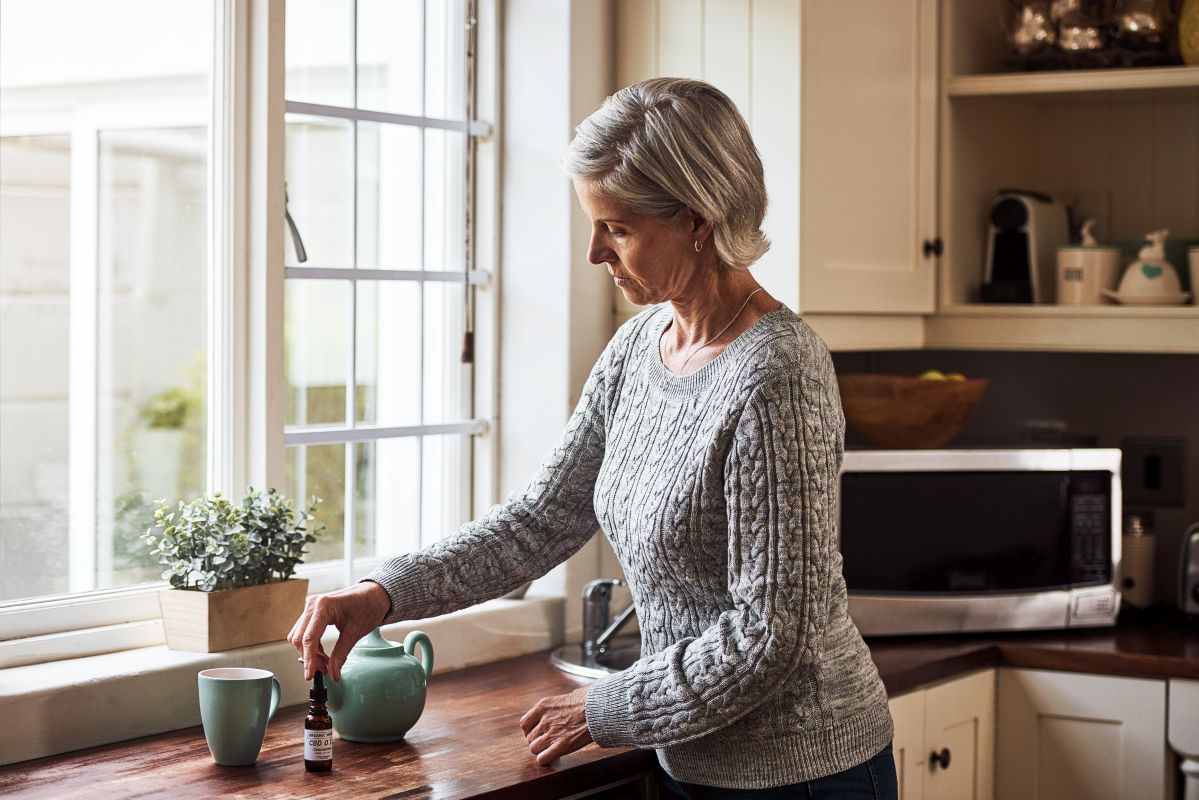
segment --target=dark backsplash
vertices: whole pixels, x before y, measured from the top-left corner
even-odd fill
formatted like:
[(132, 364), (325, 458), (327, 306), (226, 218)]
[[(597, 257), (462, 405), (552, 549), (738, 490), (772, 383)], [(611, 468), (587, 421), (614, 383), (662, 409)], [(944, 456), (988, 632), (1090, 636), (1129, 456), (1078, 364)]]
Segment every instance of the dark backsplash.
[[(1185, 439), (1183, 507), (1125, 506), (1125, 512), (1151, 512), (1156, 539), (1155, 600), (1176, 606), (1182, 532), (1199, 518), (1199, 355), (1071, 353), (932, 350), (926, 351), (882, 351), (833, 353), (837, 372), (872, 372), (915, 376), (928, 369), (960, 372), (969, 377), (990, 378), (987, 395), (952, 446), (1032, 442), (1028, 431), (1062, 431), (1066, 443), (1119, 448), (1124, 437), (1165, 437)], [(849, 430), (846, 436), (847, 448), (869, 446)]]

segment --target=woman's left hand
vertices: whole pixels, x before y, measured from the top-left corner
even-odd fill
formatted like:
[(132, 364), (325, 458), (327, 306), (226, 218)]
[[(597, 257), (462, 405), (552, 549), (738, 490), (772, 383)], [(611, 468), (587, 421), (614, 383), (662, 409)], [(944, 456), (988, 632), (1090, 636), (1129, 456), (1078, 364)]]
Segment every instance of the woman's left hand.
[(548, 766), (559, 757), (582, 748), (593, 741), (587, 723), (585, 712), (585, 704), (589, 686), (584, 686), (568, 694), (542, 698), (520, 719), (520, 725), (526, 736), (530, 750), (536, 757), (539, 766)]

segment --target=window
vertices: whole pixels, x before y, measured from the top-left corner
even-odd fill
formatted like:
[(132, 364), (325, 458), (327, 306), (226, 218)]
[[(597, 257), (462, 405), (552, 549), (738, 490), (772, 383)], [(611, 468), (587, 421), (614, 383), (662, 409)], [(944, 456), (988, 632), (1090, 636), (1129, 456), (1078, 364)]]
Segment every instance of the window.
[(211, 195), (209, 183), (214, 10), (211, 0), (188, 0), (167, 5), (146, 0), (128, 0), (121, 5), (4, 0), (0, 20), (0, 443), (0, 602), (157, 582), (160, 571), (137, 541), (159, 497), (172, 502), (205, 491), (208, 450), (208, 231)]
[[(475, 288), (488, 285), (494, 247), (484, 248), (476, 265), (474, 237), (494, 241), (492, 202), (476, 216), (474, 186), (495, 192), (495, 151), (489, 126), (474, 119), (475, 0), (287, 0), (287, 36), (271, 36), (260, 9), (233, 0), (127, 1), (117, 6), (6, 0), (0, 8), (0, 560), (0, 666), (161, 642), (156, 598), (160, 569), (141, 553), (139, 538), (159, 497), (172, 502), (233, 485), (235, 476), (265, 470), (271, 484), (298, 499), (317, 494), (327, 532), (300, 569), (314, 591), (330, 591), (366, 573), (380, 560), (454, 532), (477, 504), (494, 500), (486, 418), (494, 355), (491, 335), (474, 363), (461, 357), (478, 312), (491, 333), (494, 297), (475, 309)], [(255, 266), (264, 220), (285, 192), (291, 231), (279, 228), (285, 262)], [(283, 325), (274, 329), (275, 291), (251, 300), (245, 288), (283, 268)], [(249, 121), (285, 96), (282, 147)], [(485, 51), (494, 62), (493, 2), (486, 0)], [(278, 347), (284, 362), (260, 371), (249, 365)], [(285, 75), (268, 68), (273, 48), (285, 49)], [(282, 440), (285, 452), (278, 463), (258, 445)], [(263, 181), (282, 157), (286, 186)], [(494, 75), (488, 70), (484, 103), (494, 113)], [(64, 646), (28, 638), (44, 634), (72, 637)], [(246, 370), (268, 373), (268, 388), (246, 377)], [(246, 329), (266, 338), (251, 354)], [(272, 405), (276, 389), (286, 395), (283, 409)], [(484, 398), (483, 413), (473, 414), (475, 393)]]
[(286, 39), (286, 192), (292, 236), (286, 241), (285, 358), (287, 492), (296, 498), (322, 497), (316, 517), (328, 527), (308, 559), (336, 566), (336, 572), (313, 572), (317, 587), (348, 583), (369, 572), (381, 559), (416, 549), (457, 529), (471, 514), (472, 437), (487, 428), (472, 416), (472, 360), (462, 355), (472, 316), (473, 287), (488, 277), (472, 268), (473, 139), (488, 128), (472, 118), (474, 8), (465, 0), (289, 0)]

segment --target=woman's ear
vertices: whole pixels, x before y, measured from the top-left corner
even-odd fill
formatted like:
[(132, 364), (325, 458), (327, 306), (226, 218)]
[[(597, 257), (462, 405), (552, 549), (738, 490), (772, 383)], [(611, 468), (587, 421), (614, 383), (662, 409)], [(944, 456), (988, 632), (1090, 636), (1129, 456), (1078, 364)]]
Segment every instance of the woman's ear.
[(692, 208), (686, 206), (685, 213), (685, 218), (690, 229), (693, 241), (697, 242), (702, 246), (708, 242), (712, 234), (715, 223), (711, 220), (706, 219)]

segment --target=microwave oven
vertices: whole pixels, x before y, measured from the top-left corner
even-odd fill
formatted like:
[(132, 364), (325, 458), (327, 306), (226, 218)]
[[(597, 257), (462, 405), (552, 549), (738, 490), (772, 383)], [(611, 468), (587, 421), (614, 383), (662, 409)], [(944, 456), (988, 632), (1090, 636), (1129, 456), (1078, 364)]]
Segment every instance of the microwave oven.
[(1120, 450), (1105, 448), (994, 448), (910, 450), (845, 450), (836, 503), (838, 542), (849, 599), (849, 614), (864, 636), (1093, 627), (1115, 624), (1120, 602), (1119, 586), (1121, 521)]

